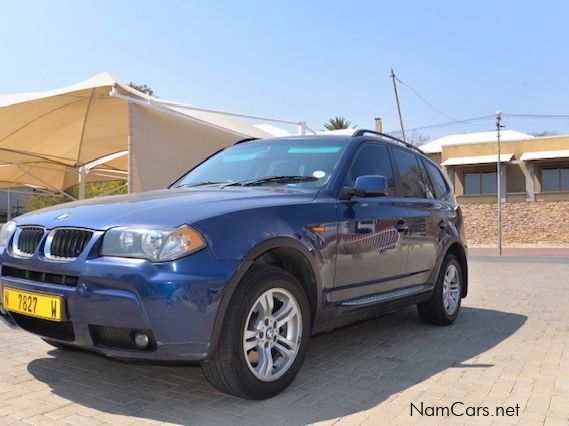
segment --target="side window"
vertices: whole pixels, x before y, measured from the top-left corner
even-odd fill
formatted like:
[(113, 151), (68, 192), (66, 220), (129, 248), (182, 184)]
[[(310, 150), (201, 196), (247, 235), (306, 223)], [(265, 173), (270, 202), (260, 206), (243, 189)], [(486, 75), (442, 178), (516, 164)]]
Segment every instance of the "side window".
[(423, 161), (418, 157), (417, 158), (417, 162), (418, 162), (422, 180), (423, 184), (425, 190), (426, 198), (430, 199), (434, 199), (436, 198), (435, 194), (435, 190), (431, 180), (425, 168)]
[(423, 165), (424, 164), (430, 177), (435, 190), (436, 198), (441, 199), (447, 199), (450, 192), (450, 188), (440, 169), (430, 162), (428, 161), (423, 161)]
[(388, 196), (393, 196), (395, 192), (395, 187), (391, 162), (388, 150), (386, 146), (382, 144), (369, 144), (363, 146), (356, 155), (349, 170), (346, 175), (344, 186), (350, 187), (354, 185), (356, 178), (360, 176), (371, 175), (381, 175), (385, 177), (387, 181), (388, 192)]
[(402, 197), (419, 198), (434, 198), (430, 186), (430, 182), (424, 182), (422, 167), (416, 155), (408, 151), (396, 148), (394, 148), (393, 151), (395, 163), (399, 171), (401, 188), (403, 192)]

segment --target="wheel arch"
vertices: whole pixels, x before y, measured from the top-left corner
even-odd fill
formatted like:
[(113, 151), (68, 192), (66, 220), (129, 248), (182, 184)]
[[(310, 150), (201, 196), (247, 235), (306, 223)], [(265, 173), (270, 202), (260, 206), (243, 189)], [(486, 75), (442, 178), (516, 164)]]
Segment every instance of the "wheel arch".
[(208, 354), (208, 358), (217, 348), (223, 323), (229, 304), (236, 289), (247, 272), (256, 265), (274, 265), (285, 269), (297, 278), (305, 290), (308, 299), (311, 312), (311, 324), (313, 325), (321, 303), (321, 288), (320, 276), (318, 272), (317, 260), (311, 250), (298, 240), (291, 237), (277, 237), (265, 241), (252, 248), (244, 257), (240, 266), (226, 287), (219, 306), (214, 325)]

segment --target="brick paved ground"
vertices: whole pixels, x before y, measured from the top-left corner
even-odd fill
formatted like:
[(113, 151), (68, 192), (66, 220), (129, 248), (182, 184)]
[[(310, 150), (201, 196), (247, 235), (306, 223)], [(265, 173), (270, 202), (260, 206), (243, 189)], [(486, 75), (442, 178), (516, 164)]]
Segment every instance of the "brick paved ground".
[[(435, 424), (445, 422), (454, 423), (569, 424), (569, 259), (512, 258), (502, 259), (488, 257), (471, 259), (471, 293), (455, 326), (443, 328), (426, 326), (419, 321), (413, 308), (313, 338), (304, 368), (291, 388), (282, 395), (267, 401), (245, 401), (218, 393), (207, 384), (199, 368), (123, 364), (85, 353), (72, 353), (53, 349), (37, 338), (0, 324), (0, 424), (139, 424), (145, 422), (161, 422), (207, 424), (303, 424), (313, 422), (348, 424), (407, 424), (413, 421)], [(420, 406), (421, 401), (427, 406), (448, 406), (454, 402), (487, 407), (493, 412), (496, 406), (520, 406), (518, 417), (428, 417), (410, 416), (410, 403)]]

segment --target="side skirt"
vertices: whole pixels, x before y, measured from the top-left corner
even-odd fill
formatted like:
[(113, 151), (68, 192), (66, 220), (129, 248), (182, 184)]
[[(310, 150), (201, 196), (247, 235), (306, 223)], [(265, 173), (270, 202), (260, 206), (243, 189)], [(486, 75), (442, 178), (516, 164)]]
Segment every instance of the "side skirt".
[(396, 311), (401, 308), (409, 306), (429, 300), (431, 297), (433, 288), (427, 285), (409, 286), (409, 293), (400, 294), (407, 289), (400, 289), (389, 292), (346, 301), (333, 305), (329, 305), (321, 317), (314, 325), (312, 335), (324, 332), (330, 332), (335, 329), (366, 320), (374, 318)]
[(391, 300), (414, 295), (427, 291), (429, 289), (424, 285), (415, 285), (409, 287), (403, 288), (381, 293), (370, 295), (365, 296), (360, 298), (348, 300), (340, 303), (341, 306), (360, 306), (382, 302), (386, 302)]

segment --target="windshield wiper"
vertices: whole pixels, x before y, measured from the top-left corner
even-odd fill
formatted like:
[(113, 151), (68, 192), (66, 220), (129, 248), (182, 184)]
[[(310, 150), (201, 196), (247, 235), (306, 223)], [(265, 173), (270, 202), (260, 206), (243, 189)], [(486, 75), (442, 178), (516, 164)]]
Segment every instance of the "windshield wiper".
[(259, 185), (265, 183), (277, 182), (284, 183), (288, 182), (307, 181), (307, 182), (312, 181), (319, 180), (312, 176), (286, 175), (280, 176), (271, 176), (253, 179), (242, 181), (238, 181), (230, 183), (224, 186), (234, 186), (232, 185), (248, 186)]
[(229, 181), (221, 182), (210, 181), (206, 181), (202, 182), (192, 183), (179, 185), (178, 187), (194, 187), (210, 185), (212, 185), (233, 184), (234, 182)]

